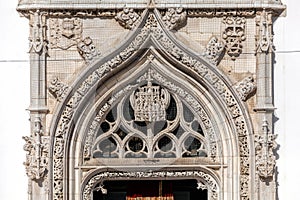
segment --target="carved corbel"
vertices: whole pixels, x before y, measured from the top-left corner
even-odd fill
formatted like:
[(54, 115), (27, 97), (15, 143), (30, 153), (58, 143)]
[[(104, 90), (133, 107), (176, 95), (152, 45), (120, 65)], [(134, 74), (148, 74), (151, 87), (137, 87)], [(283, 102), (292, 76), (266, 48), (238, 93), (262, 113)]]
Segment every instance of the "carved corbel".
[(206, 47), (204, 54), (205, 57), (209, 59), (212, 64), (218, 64), (222, 58), (225, 46), (223, 42), (218, 39), (217, 37), (213, 36), (209, 41)]
[(230, 59), (235, 60), (242, 52), (242, 42), (246, 40), (245, 31), (246, 20), (244, 17), (234, 16), (228, 16), (223, 18), (223, 22), (225, 25), (225, 29), (223, 33), (223, 38), (226, 42), (226, 46), (227, 54), (232, 58)]
[(29, 45), (29, 52), (32, 53), (36, 53), (41, 54), (42, 52), (47, 53), (47, 45), (48, 43), (46, 39), (46, 21), (45, 12), (41, 12), (38, 10), (34, 12), (32, 11), (30, 11), (30, 26)]
[(266, 53), (273, 52), (274, 50), (273, 42), (272, 27), (273, 22), (272, 21), (272, 13), (270, 12), (268, 12), (264, 9), (261, 13), (260, 11), (260, 15), (257, 15), (256, 21), (256, 25), (258, 26), (257, 30), (258, 32), (256, 37), (257, 43), (257, 53)]
[(34, 130), (32, 135), (28, 137), (29, 136), (24, 136), (23, 138), (25, 141), (24, 149), (27, 153), (26, 157), (26, 161), (24, 163), (26, 169), (26, 173), (31, 180), (38, 180), (44, 178), (47, 172), (48, 163), (49, 141), (49, 137), (47, 136), (43, 136), (41, 121), (39, 117), (36, 117), (34, 123)]
[(121, 25), (125, 28), (128, 29), (133, 29), (136, 24), (140, 18), (140, 14), (139, 14), (136, 12), (131, 8), (124, 8), (123, 10), (118, 13), (117, 14), (115, 18), (119, 23)]
[(256, 166), (258, 173), (259, 177), (264, 180), (268, 180), (267, 179), (272, 177), (274, 173), (274, 170), (276, 162), (276, 158), (274, 154), (274, 152), (277, 146), (277, 144), (275, 141), (277, 137), (278, 136), (269, 132), (268, 124), (267, 120), (264, 120), (262, 126), (262, 135), (256, 135), (255, 139), (256, 143), (256, 148), (255, 146), (256, 154)]
[(169, 30), (174, 30), (178, 29), (182, 27), (186, 24), (187, 18), (187, 12), (182, 8), (169, 8), (166, 12), (162, 18), (166, 26)]
[(51, 82), (49, 87), (48, 88), (49, 92), (60, 102), (65, 97), (66, 93), (69, 88), (69, 87), (58, 79), (58, 77), (55, 77)]
[(95, 58), (100, 56), (101, 54), (96, 48), (93, 43), (92, 39), (90, 37), (86, 37), (86, 38), (82, 40), (82, 41), (78, 43), (77, 47), (78, 51), (81, 56), (86, 62), (90, 62)]
[(252, 76), (248, 76), (241, 81), (235, 86), (236, 90), (238, 93), (242, 101), (246, 101), (250, 95), (254, 93), (256, 90), (256, 86), (254, 82), (254, 78)]

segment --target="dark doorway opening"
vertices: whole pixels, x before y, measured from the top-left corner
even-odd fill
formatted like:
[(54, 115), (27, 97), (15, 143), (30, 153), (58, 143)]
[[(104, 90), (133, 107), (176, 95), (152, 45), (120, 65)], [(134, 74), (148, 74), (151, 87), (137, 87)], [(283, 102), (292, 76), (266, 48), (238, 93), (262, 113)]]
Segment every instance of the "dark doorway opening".
[(135, 180), (133, 181), (105, 181), (104, 184), (105, 189), (107, 189), (107, 194), (104, 194), (100, 191), (93, 191), (93, 200), (156, 200), (160, 199), (167, 200), (207, 200), (208, 198), (207, 190), (197, 189), (197, 180), (165, 180), (161, 181), (157, 180)]

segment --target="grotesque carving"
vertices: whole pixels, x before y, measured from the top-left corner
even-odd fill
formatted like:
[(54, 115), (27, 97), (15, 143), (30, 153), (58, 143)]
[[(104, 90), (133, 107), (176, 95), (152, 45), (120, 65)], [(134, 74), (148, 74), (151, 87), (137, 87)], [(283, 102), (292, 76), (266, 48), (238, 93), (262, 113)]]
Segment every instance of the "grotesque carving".
[(66, 50), (73, 46), (74, 46), (81, 40), (82, 34), (82, 23), (80, 19), (76, 18), (65, 18), (63, 19), (54, 18), (50, 19), (50, 34), (49, 39), (51, 48), (58, 48)]
[(69, 87), (59, 80), (58, 77), (55, 77), (51, 82), (49, 87), (48, 88), (50, 93), (59, 101), (60, 101), (64, 98)]
[(186, 24), (187, 16), (187, 15), (186, 11), (182, 8), (169, 8), (166, 12), (162, 19), (164, 22), (166, 26), (169, 30), (173, 30), (178, 29)]
[(253, 77), (252, 76), (248, 76), (238, 83), (235, 87), (241, 99), (241, 100), (246, 101), (249, 96), (250, 95), (256, 90), (256, 86), (255, 86)]
[(125, 28), (128, 29), (132, 29), (136, 24), (140, 18), (140, 15), (137, 13), (131, 8), (124, 8), (123, 11), (119, 12), (115, 18), (119, 23), (121, 25)]
[(34, 131), (32, 136), (24, 136), (23, 138), (26, 142), (25, 146), (24, 144), (24, 149), (27, 153), (26, 158), (26, 162), (25, 160), (24, 164), (26, 168), (26, 173), (30, 179), (34, 180), (38, 180), (44, 177), (47, 171), (48, 159), (48, 152), (49, 138), (46, 136), (42, 136), (43, 133), (40, 118), (37, 117), (34, 122)]
[(258, 171), (258, 175), (263, 179), (266, 179), (272, 177), (274, 172), (275, 164), (276, 156), (275, 158), (274, 152), (277, 146), (275, 140), (277, 136), (269, 132), (268, 124), (267, 120), (264, 120), (262, 126), (262, 135), (256, 135), (256, 149), (255, 147), (256, 153), (256, 166)]
[(206, 47), (204, 54), (204, 56), (210, 60), (213, 64), (217, 64), (220, 60), (225, 46), (223, 42), (221, 41), (216, 37), (212, 37), (209, 41)]
[(93, 43), (92, 39), (90, 37), (86, 37), (85, 39), (78, 43), (77, 48), (79, 53), (86, 62), (90, 62), (91, 61), (95, 58), (101, 55), (99, 51), (96, 48)]
[(244, 17), (243, 17), (228, 16), (223, 18), (223, 22), (225, 25), (225, 30), (223, 33), (223, 38), (226, 42), (226, 46), (227, 54), (232, 58), (230, 59), (235, 60), (242, 52), (242, 47), (243, 47), (241, 43), (246, 40), (245, 33), (245, 27), (246, 21)]

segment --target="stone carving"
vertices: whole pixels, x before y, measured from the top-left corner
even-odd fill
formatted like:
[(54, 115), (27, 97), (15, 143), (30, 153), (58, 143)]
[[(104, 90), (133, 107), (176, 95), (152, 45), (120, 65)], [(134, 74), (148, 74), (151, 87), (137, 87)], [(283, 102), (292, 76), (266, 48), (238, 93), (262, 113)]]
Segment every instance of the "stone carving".
[(48, 88), (49, 92), (59, 101), (62, 101), (66, 94), (69, 88), (69, 87), (58, 79), (58, 77), (55, 77), (51, 82), (49, 87)]
[(54, 12), (50, 11), (49, 14), (49, 16), (54, 17), (64, 18), (81, 17), (115, 17), (117, 13), (115, 12), (118, 10), (112, 9), (99, 9), (87, 10), (81, 9), (83, 10), (72, 10), (72, 12), (69, 11), (71, 10), (57, 10)]
[(256, 12), (255, 10), (251, 9), (188, 9), (187, 12), (187, 16), (190, 17), (217, 17), (232, 16), (236, 16), (251, 17), (255, 16)]
[(122, 11), (118, 13), (117, 14), (115, 18), (119, 23), (121, 25), (125, 28), (128, 29), (132, 29), (136, 24), (140, 18), (140, 15), (131, 8), (124, 8), (123, 11)]
[(254, 78), (252, 76), (248, 76), (238, 83), (235, 87), (241, 99), (241, 100), (246, 101), (250, 94), (251, 95), (254, 91), (255, 93), (256, 87), (254, 83)]
[[(209, 139), (204, 143), (209, 143), (209, 152), (204, 148), (199, 148), (197, 151), (205, 152), (206, 155), (209, 154), (211, 160), (216, 162), (217, 152), (217, 148), (216, 144), (217, 138), (214, 136), (216, 135), (213, 129), (209, 118), (196, 99), (183, 89), (173, 83), (169, 81), (154, 70), (150, 69), (143, 75), (137, 79), (138, 84), (144, 81), (154, 80), (163, 86), (167, 89), (178, 95), (191, 105), (197, 113), (205, 127), (207, 131), (205, 131)], [(93, 146), (98, 146), (93, 142), (96, 141), (95, 135), (98, 131), (100, 123), (98, 122), (103, 121), (102, 117), (107, 113), (109, 108), (119, 99), (128, 93), (132, 89), (137, 87), (137, 85), (129, 85), (118, 92), (109, 99), (100, 110), (91, 124), (88, 132), (87, 133), (87, 138), (85, 141), (84, 151), (84, 155), (85, 159), (90, 159), (91, 154)], [(181, 148), (176, 146), (177, 151), (173, 153), (178, 157), (182, 157), (182, 155), (177, 155), (176, 152), (182, 152)], [(113, 152), (120, 157), (124, 157), (123, 153), (118, 155), (119, 149)], [(152, 144), (154, 140), (148, 141), (148, 145)], [(101, 142), (102, 135), (96, 140)], [(129, 126), (126, 128), (132, 131), (130, 132), (134, 132), (137, 130), (131, 130)], [(180, 122), (178, 119), (177, 122), (173, 121), (173, 125)], [(181, 117), (182, 121), (181, 123), (185, 123), (183, 117)], [(177, 112), (181, 114), (180, 108)], [(126, 119), (121, 119), (122, 122)], [(170, 130), (166, 132), (171, 132)], [(108, 137), (104, 135), (103, 137)], [(125, 152), (126, 150), (121, 151)], [(189, 126), (188, 124), (185, 126)]]
[(64, 50), (68, 49), (73, 46), (76, 46), (79, 41), (81, 40), (82, 36), (82, 21), (78, 18), (66, 18), (62, 19), (56, 18), (52, 18), (49, 22), (50, 31), (49, 37), (50, 47), (53, 48), (59, 48)]
[[(96, 190), (101, 189), (105, 192), (107, 191), (104, 188), (103, 182), (106, 180), (128, 180), (128, 178), (134, 179), (149, 178), (147, 179), (159, 178), (174, 179), (187, 178), (191, 177), (197, 179), (198, 183), (203, 182), (201, 187), (199, 183), (197, 189), (205, 189), (209, 189), (210, 193), (209, 199), (213, 200), (217, 200), (219, 196), (219, 187), (216, 180), (208, 173), (201, 171), (196, 170), (192, 171), (152, 171), (148, 172), (144, 171), (132, 172), (122, 172), (118, 171), (114, 172), (115, 171), (109, 172), (111, 171), (102, 172), (98, 173), (88, 180), (86, 184), (82, 186), (83, 190), (82, 194), (83, 200), (92, 200), (92, 191)], [(95, 186), (100, 183), (100, 187), (95, 188), (97, 187)], [(203, 183), (205, 184), (205, 188), (204, 188)]]
[(77, 44), (77, 48), (79, 53), (83, 59), (87, 62), (89, 62), (93, 60), (95, 58), (100, 56), (101, 54), (96, 48), (93, 43), (92, 39), (90, 37), (86, 37), (86, 38), (82, 40), (82, 41)]
[(160, 86), (153, 86), (151, 82), (151, 78), (149, 73), (148, 81), (147, 85), (142, 87), (139, 87), (138, 90), (131, 94), (130, 101), (132, 106), (134, 110), (135, 121), (145, 121), (149, 122), (166, 120), (166, 109), (168, 108), (170, 101), (170, 95), (167, 90), (160, 88)]
[(267, 53), (272, 52), (274, 49), (273, 44), (272, 25), (272, 14), (268, 12), (264, 9), (261, 13), (260, 11), (260, 15), (257, 15), (256, 22), (257, 27), (258, 26), (257, 31), (258, 29), (257, 38), (257, 52), (262, 53), (262, 52)]
[(26, 161), (24, 163), (26, 169), (26, 173), (30, 179), (34, 180), (38, 180), (44, 177), (47, 172), (48, 161), (49, 141), (49, 137), (47, 136), (42, 136), (43, 134), (40, 118), (37, 117), (34, 122), (34, 131), (32, 136), (24, 136), (23, 139), (25, 140), (26, 144), (24, 145), (24, 149), (27, 153), (26, 157)]
[(186, 24), (187, 16), (187, 15), (186, 11), (182, 8), (169, 8), (165, 13), (162, 19), (164, 22), (166, 26), (169, 30), (175, 30), (180, 28)]
[(269, 132), (268, 124), (267, 120), (264, 120), (262, 126), (262, 135), (256, 135), (256, 149), (255, 147), (256, 153), (256, 166), (258, 171), (258, 175), (263, 179), (272, 178), (273, 175), (276, 162), (276, 158), (274, 154), (274, 152), (278, 144), (274, 141), (277, 137), (277, 135), (275, 135)]
[[(106, 75), (113, 69), (117, 67), (136, 52), (151, 33), (158, 43), (159, 42), (164, 51), (184, 65), (189, 68), (203, 78), (204, 81), (208, 81), (207, 76), (208, 73), (214, 74), (215, 73), (197, 59), (190, 56), (184, 52), (176, 45), (172, 42), (164, 32), (155, 18), (154, 14), (150, 14), (144, 26), (138, 34), (129, 45), (116, 56), (97, 68), (91, 75), (96, 76), (90, 84), (90, 88)], [(79, 92), (74, 92), (74, 96), (70, 97), (63, 109), (63, 113), (60, 118), (55, 134), (55, 143), (62, 139), (63, 141), (70, 127), (70, 122), (75, 110), (82, 98), (82, 94), (78, 95)], [(241, 172), (247, 171), (250, 165), (249, 160), (245, 159), (249, 157), (249, 152), (245, 149), (249, 149), (248, 142), (248, 132), (244, 117), (240, 116), (242, 123), (236, 123), (236, 131), (240, 137), (242, 135), (240, 143), (240, 151), (246, 151), (241, 153), (243, 153), (244, 157), (240, 159)], [(241, 113), (241, 109), (237, 103), (237, 101), (231, 91), (221, 78), (220, 80), (215, 74), (216, 77), (213, 83), (208, 82), (219, 94), (220, 98), (225, 102), (228, 108), (236, 104), (238, 105), (238, 112)], [(55, 188), (53, 199), (62, 199), (63, 189), (63, 178), (58, 178), (53, 180), (53, 186)], [(241, 195), (242, 199), (250, 199), (248, 188), (243, 188), (243, 185), (249, 181), (249, 174), (245, 173), (241, 173), (241, 177), (247, 177), (240, 180), (240, 189), (245, 191), (245, 195)], [(59, 177), (63, 176), (63, 167), (59, 167), (53, 166), (53, 175)], [(55, 156), (60, 153), (54, 149), (53, 155)], [(102, 71), (103, 73), (98, 74), (98, 71)], [(79, 88), (74, 88), (75, 91)]]
[(235, 60), (242, 52), (242, 41), (246, 41), (245, 31), (245, 27), (246, 21), (244, 17), (240, 17), (228, 16), (223, 18), (223, 22), (225, 25), (225, 29), (223, 33), (223, 38), (226, 42), (226, 46), (227, 54), (232, 58), (230, 59)]
[(218, 64), (221, 59), (221, 57), (225, 47), (224, 43), (221, 41), (216, 37), (212, 37), (209, 41), (206, 47), (204, 54), (204, 56), (210, 60), (212, 64)]
[(32, 53), (37, 53), (39, 54), (43, 52), (46, 53), (47, 51), (47, 47), (46, 32), (45, 34), (46, 27), (45, 29), (46, 23), (45, 12), (41, 12), (38, 10), (34, 12), (32, 11), (30, 11), (30, 27), (29, 46), (29, 52)]

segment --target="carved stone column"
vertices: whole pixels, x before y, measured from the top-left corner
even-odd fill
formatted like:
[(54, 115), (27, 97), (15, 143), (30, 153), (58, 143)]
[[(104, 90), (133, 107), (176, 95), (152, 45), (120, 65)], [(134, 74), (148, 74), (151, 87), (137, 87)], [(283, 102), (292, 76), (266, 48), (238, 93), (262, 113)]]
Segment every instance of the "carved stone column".
[(256, 50), (257, 66), (257, 93), (256, 106), (255, 110), (258, 116), (256, 131), (255, 135), (256, 139), (256, 157), (257, 187), (257, 191), (260, 195), (257, 199), (275, 199), (276, 195), (275, 167), (275, 136), (273, 132), (273, 127), (274, 119), (273, 115), (274, 111), (273, 98), (273, 64), (274, 60), (273, 36), (272, 27), (273, 23), (272, 12), (265, 10), (258, 12), (256, 20), (257, 30), (256, 40), (257, 42)]
[(47, 52), (46, 29), (46, 13), (37, 10), (29, 12), (29, 22), (30, 28), (29, 43), (30, 65), (30, 105), (28, 109), (30, 113), (31, 131), (31, 135), (23, 137), (26, 142), (24, 149), (27, 152), (25, 165), (27, 174), (29, 178), (28, 192), (33, 191), (29, 196), (29, 199), (47, 199), (47, 189), (45, 190), (47, 183), (48, 153), (49, 137), (44, 129), (46, 115), (48, 111), (46, 104), (46, 62)]

